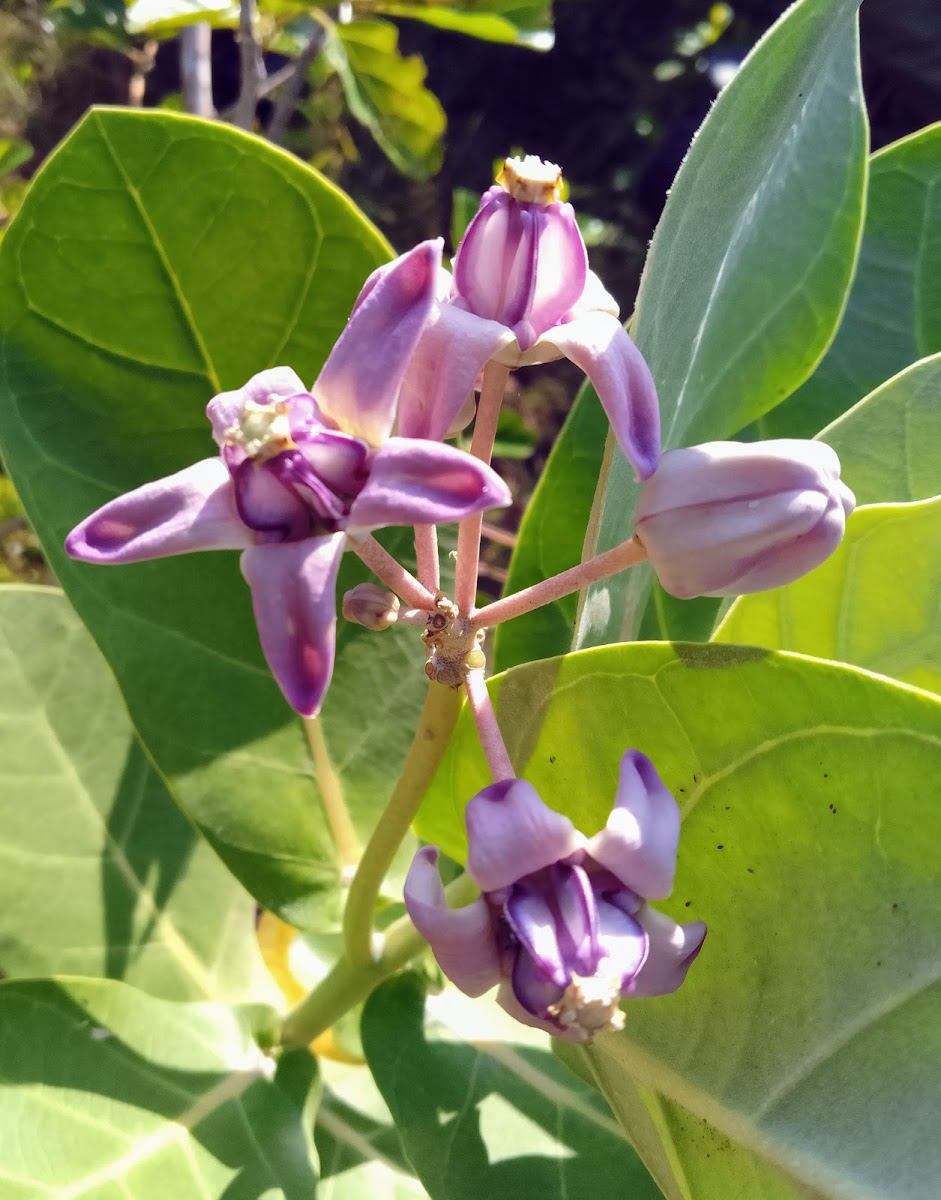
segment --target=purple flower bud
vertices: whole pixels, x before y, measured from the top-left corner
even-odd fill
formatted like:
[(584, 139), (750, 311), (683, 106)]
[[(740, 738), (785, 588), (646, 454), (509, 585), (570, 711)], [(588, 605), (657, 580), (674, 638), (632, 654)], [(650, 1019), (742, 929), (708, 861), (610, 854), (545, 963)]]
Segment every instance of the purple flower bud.
[(678, 807), (648, 758), (633, 749), (624, 755), (614, 809), (605, 828), (591, 839), (584, 838), (565, 817), (546, 807), (530, 784), (517, 778), (497, 783), (478, 793), (467, 805), (468, 871), (481, 888), (481, 898), (462, 909), (448, 910), (437, 868), (438, 849), (425, 846), (414, 859), (405, 887), (405, 905), (447, 976), (468, 995), (479, 995), (498, 983), (498, 1002), (520, 1021), (574, 1042), (588, 1042), (597, 1033), (622, 1028), (621, 998), (668, 994), (680, 986), (707, 932), (702, 922), (680, 925), (648, 906), (644, 897), (665, 895), (672, 887), (679, 829)]
[(469, 226), (455, 256), (455, 291), (471, 313), (511, 328), (522, 351), (534, 344), (541, 334), (558, 324), (583, 295), (587, 276), (587, 253), (570, 204), (560, 202), (561, 170), (556, 166), (529, 155), (524, 159), (507, 159), (495, 186), (483, 195), (479, 210)]
[(715, 442), (664, 453), (658, 470), (642, 486), (636, 513), (635, 535), (645, 548), (663, 589), (678, 597), (738, 595), (778, 587), (799, 578), (823, 562), (839, 545), (856, 498), (840, 480), (840, 465), (836, 453), (824, 443), (792, 439), (752, 443)]
[(396, 623), (400, 606), (399, 598), (376, 583), (361, 583), (344, 594), (342, 605), (343, 616), (348, 620), (375, 631), (381, 631)]
[(467, 400), (488, 360), (513, 368), (567, 358), (587, 374), (596, 390), (621, 447), (639, 478), (648, 478), (656, 468), (660, 452), (659, 408), (655, 384), (644, 359), (618, 320), (618, 304), (587, 266), (587, 253), (570, 204), (560, 202), (560, 168), (530, 156), (506, 160), (494, 187), (485, 193), (455, 255), (454, 278), (441, 270), (435, 306), (406, 372), (399, 406), (399, 432), (407, 437), (442, 439), (466, 424), (474, 410)]

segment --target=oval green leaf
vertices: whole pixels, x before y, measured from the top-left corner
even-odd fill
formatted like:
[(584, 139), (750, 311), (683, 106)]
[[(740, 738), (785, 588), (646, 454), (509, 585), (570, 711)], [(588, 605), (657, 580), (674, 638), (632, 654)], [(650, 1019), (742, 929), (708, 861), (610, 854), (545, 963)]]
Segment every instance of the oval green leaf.
[[(680, 170), (654, 237), (640, 287), (631, 331), (651, 367), (660, 397), (665, 448), (728, 437), (782, 401), (809, 375), (837, 328), (854, 267), (862, 220), (866, 175), (866, 120), (859, 74), (855, 0), (804, 0), (794, 5), (760, 41), (710, 111)], [(649, 595), (653, 575), (645, 568), (592, 587), (579, 615), (578, 647), (636, 637)], [(595, 533), (586, 551), (605, 551), (630, 536), (637, 489), (625, 458), (616, 450), (595, 498)]]
[[(258, 369), (285, 362), (312, 380), (341, 329), (365, 275), (389, 255), (383, 240), (342, 194), (294, 158), (231, 128), (176, 115), (118, 111), (91, 112), (44, 166), (0, 249), (0, 440), (3, 456), (56, 574), (117, 675), (136, 729), (175, 795), (237, 876), (260, 901), (300, 926), (323, 920), (316, 897), (337, 884), (339, 865), (314, 787), (304, 734), (266, 669), (236, 554), (213, 553), (118, 568), (97, 568), (69, 561), (61, 547), (69, 527), (114, 495), (215, 453), (203, 409), (214, 392), (239, 386)], [(371, 791), (379, 773), (369, 747), (376, 723), (362, 724), (363, 707), (380, 689), (388, 696), (402, 689), (401, 646), (392, 630), (381, 639), (372, 640), (368, 670), (352, 676), (356, 751), (339, 764), (351, 791), (350, 807), (382, 805), (393, 780), (400, 728), (379, 731), (381, 748), (392, 753), (379, 795)], [(363, 661), (361, 637), (344, 632), (337, 679)]]
[(787, 650), (847, 662), (941, 694), (941, 635), (937, 620), (941, 590), (941, 497), (918, 503), (869, 506), (856, 511), (850, 519), (843, 543), (823, 565), (793, 584), (767, 592), (741, 597), (733, 604), (714, 636), (716, 641)]
[(922, 500), (941, 493), (941, 404), (941, 353), (913, 364), (886, 382), (818, 434), (818, 438), (833, 447), (840, 457), (843, 478), (854, 492), (859, 504)]

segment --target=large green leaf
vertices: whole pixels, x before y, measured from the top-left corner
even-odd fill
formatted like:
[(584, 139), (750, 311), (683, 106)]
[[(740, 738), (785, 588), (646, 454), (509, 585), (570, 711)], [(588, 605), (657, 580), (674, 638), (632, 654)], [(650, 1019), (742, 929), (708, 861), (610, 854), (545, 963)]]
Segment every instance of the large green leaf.
[(889, 380), (823, 430), (818, 437), (836, 450), (841, 460), (843, 477), (861, 504), (919, 500), (941, 493), (941, 403), (941, 353), (911, 365)]
[(387, 14), (415, 19), (436, 27), (493, 42), (515, 43), (539, 50), (550, 50), (553, 44), (551, 0), (538, 0), (522, 3), (517, 0), (415, 0), (377, 0), (370, 8)]
[[(316, 894), (336, 883), (339, 866), (315, 790), (303, 730), (266, 670), (236, 554), (215, 553), (118, 568), (98, 568), (71, 562), (61, 549), (65, 534), (79, 519), (116, 494), (216, 452), (203, 412), (208, 398), (274, 363), (288, 363), (311, 380), (341, 329), (365, 275), (388, 255), (382, 239), (338, 191), (290, 156), (230, 128), (170, 114), (101, 111), (90, 114), (45, 165), (0, 249), (0, 440), (3, 457), (57, 575), (115, 671), (139, 735), (176, 796), (252, 894), (299, 925), (317, 919)], [(340, 765), (350, 807), (361, 816), (383, 804), (406, 746), (397, 742), (424, 682), (418, 662), (405, 671), (399, 633), (342, 630), (336, 686), (324, 709), (325, 729), (345, 731)], [(396, 703), (395, 723), (363, 721), (378, 695)]]
[[(667, 1194), (690, 1200), (726, 1200), (730, 1196), (929, 1199), (935, 1195), (941, 1155), (933, 1117), (941, 1055), (941, 1016), (937, 930), (941, 917), (936, 848), (941, 834), (941, 808), (930, 799), (941, 765), (941, 702), (926, 693), (842, 665), (744, 647), (644, 645), (607, 647), (513, 670), (490, 684), (513, 760), (549, 804), (566, 811), (586, 833), (598, 829), (611, 807), (621, 751), (635, 745), (651, 756), (681, 806), (684, 821), (674, 895), (663, 907), (679, 919), (706, 919), (711, 932), (685, 986), (673, 997), (630, 1004), (625, 1033), (600, 1039), (591, 1053), (616, 1113), (640, 1113), (627, 1129)], [(489, 777), (465, 715), (423, 811), (420, 832), (459, 857), (463, 852), (462, 805)], [(707, 1155), (724, 1164), (716, 1174)], [(664, 1160), (674, 1181), (666, 1188)]]
[(876, 505), (858, 510), (851, 516), (843, 543), (827, 561), (804, 578), (783, 588), (738, 598), (715, 633), (715, 640), (793, 651), (847, 662), (941, 694), (941, 630), (938, 625), (941, 597), (941, 501), (940, 497), (919, 503)]
[(421, 976), (411, 973), (389, 980), (373, 993), (365, 1006), (362, 1033), (369, 1064), (395, 1119), (408, 1157), (433, 1200), (543, 1200), (547, 1197), (591, 1195), (601, 1200), (619, 1200), (627, 1194), (639, 1200), (654, 1200), (658, 1191), (599, 1099), (551, 1057), (541, 1035), (524, 1030), (489, 1002), (472, 1003), (450, 990), (427, 1001)]
[[(593, 498), (603, 460), (608, 422), (592, 388), (586, 385), (580, 392), (554, 446), (523, 517), (504, 592), (507, 596), (579, 564)], [(570, 646), (578, 599), (574, 594), (497, 627), (494, 644), (494, 662), (496, 670), (566, 652)]]
[(811, 436), (913, 361), (941, 351), (941, 298), (937, 284), (941, 263), (941, 129), (940, 122), (878, 152), (871, 160), (865, 226), (857, 270), (837, 337), (810, 379), (790, 398), (761, 422), (762, 436)]
[[(860, 84), (856, 28), (856, 0), (803, 0), (791, 8), (758, 44), (710, 111), (678, 174), (656, 232), (640, 286), (631, 332), (651, 367), (660, 397), (665, 448), (726, 437), (778, 404), (809, 375), (837, 328), (853, 270), (862, 217), (866, 172), (866, 120)], [(636, 636), (651, 587), (652, 573), (644, 567), (590, 589), (580, 615), (578, 645), (585, 646)], [(637, 489), (625, 458), (616, 451), (596, 495), (594, 536), (588, 550), (606, 550), (630, 536)]]
[(179, 811), (136, 738), (112, 675), (87, 632), (59, 592), (46, 588), (10, 585), (0, 588), (0, 754), (4, 779), (0, 808), (4, 836), (0, 854), (0, 971), (11, 977), (63, 973), (116, 977), (168, 999), (238, 999), (265, 994), (265, 977), (254, 933), (255, 905)]
[(424, 85), (427, 68), (419, 55), (404, 57), (398, 52), (398, 29), (388, 21), (373, 20), (328, 26), (323, 53), (340, 78), (351, 111), (370, 131), (389, 158), (401, 171), (417, 179), (426, 179), (440, 168), (443, 154), (442, 139), (446, 124), (444, 111), (437, 99)]
[(5, 1200), (112, 1200), (131, 1196), (138, 1200), (251, 1198), (310, 1200), (317, 1187), (306, 1102), (315, 1073), (314, 1061), (306, 1051), (289, 1052), (278, 1067), (257, 1047), (250, 1014), (210, 1004), (181, 1004), (157, 1000), (118, 982), (64, 978), (0, 983), (0, 1185)]

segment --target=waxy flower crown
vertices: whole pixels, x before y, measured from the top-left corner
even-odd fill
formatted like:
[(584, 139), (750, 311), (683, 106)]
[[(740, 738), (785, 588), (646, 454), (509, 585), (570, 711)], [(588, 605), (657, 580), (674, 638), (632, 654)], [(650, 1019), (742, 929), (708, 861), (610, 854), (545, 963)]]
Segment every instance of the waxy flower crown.
[[(434, 846), (419, 850), (406, 883), (405, 906), (449, 979), (473, 996), (497, 984), (499, 1002), (519, 1020), (580, 1043), (623, 1024), (621, 998), (664, 994), (678, 987), (706, 937), (703, 923), (679, 925), (647, 904), (671, 892), (680, 824), (678, 807), (650, 761), (638, 749), (625, 752), (612, 813), (603, 831), (587, 839), (514, 774), (484, 682), (484, 631), (648, 558), (666, 590), (679, 597), (734, 595), (780, 586), (813, 569), (838, 546), (855, 499), (840, 480), (837, 455), (817, 442), (715, 443), (661, 453), (657, 394), (648, 366), (618, 319), (618, 307), (591, 270), (571, 205), (562, 202), (560, 169), (529, 157), (507, 160), (456, 250), (453, 276), (441, 265), (442, 241), (426, 241), (369, 276), (338, 341), (309, 390), (289, 366), (263, 370), (239, 389), (210, 399), (207, 412), (219, 453), (109, 502), (74, 529), (65, 543), (71, 556), (95, 564), (121, 564), (202, 550), (239, 550), (266, 659), (288, 702), (308, 719), (318, 713), (334, 667), (337, 568), (344, 550), (356, 552), (383, 584), (359, 585), (343, 601), (343, 616), (378, 631), (398, 622), (421, 627), (428, 686), (464, 689), (494, 781), (467, 803), (468, 871), (482, 894), (466, 908), (447, 909)], [(618, 443), (641, 483), (634, 530), (622, 546), (481, 609), (475, 608), (482, 512), (511, 503), (508, 487), (489, 464), (507, 377), (513, 368), (564, 357), (578, 365), (594, 385)], [(415, 528), (417, 578), (372, 539), (372, 531), (392, 524)], [(441, 593), (436, 525), (460, 521), (454, 598)], [(470, 454), (444, 443), (473, 417), (480, 387)]]

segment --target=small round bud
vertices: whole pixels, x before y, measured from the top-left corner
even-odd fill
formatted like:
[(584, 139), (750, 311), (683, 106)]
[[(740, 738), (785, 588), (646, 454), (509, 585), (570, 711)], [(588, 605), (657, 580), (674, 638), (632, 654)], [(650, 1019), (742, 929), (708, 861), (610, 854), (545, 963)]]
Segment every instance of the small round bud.
[(485, 655), (481, 649), (475, 648), (466, 655), (464, 661), (465, 667), (470, 670), (483, 668), (486, 663)]
[(376, 584), (362, 583), (345, 593), (342, 605), (343, 616), (348, 620), (375, 631), (384, 630), (396, 622), (400, 606), (400, 600), (390, 592)]

